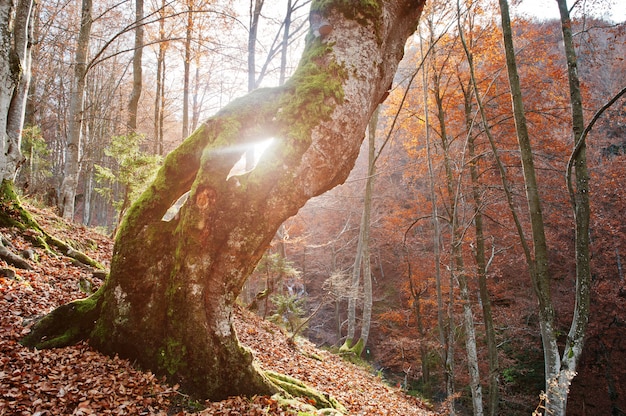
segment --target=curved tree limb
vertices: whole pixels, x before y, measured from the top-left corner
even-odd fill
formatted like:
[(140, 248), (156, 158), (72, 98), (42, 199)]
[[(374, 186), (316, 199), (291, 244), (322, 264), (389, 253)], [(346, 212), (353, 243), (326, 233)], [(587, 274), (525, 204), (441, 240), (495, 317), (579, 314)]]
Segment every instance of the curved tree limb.
[(626, 93), (626, 87), (624, 87), (601, 107), (595, 114), (589, 124), (586, 126), (581, 135), (576, 142), (575, 147), (570, 156), (567, 164), (566, 173), (566, 182), (572, 206), (575, 207), (575, 200), (574, 191), (572, 183), (572, 169), (576, 158), (585, 144), (586, 144), (586, 138), (589, 133), (602, 114), (609, 108), (621, 97)]

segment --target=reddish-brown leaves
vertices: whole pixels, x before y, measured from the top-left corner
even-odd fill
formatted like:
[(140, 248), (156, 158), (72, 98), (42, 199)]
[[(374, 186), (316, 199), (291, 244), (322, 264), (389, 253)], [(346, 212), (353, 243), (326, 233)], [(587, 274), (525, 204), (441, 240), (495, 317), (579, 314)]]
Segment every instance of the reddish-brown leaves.
[[(40, 259), (31, 271), (17, 270), (15, 279), (0, 278), (0, 398), (0, 415), (185, 415), (190, 413), (192, 402), (174, 386), (167, 385), (150, 373), (136, 370), (125, 360), (103, 356), (84, 342), (69, 348), (37, 351), (24, 348), (17, 341), (26, 334), (33, 319), (48, 312), (60, 304), (85, 296), (78, 285), (81, 279), (91, 280), (94, 290), (103, 283), (86, 269), (72, 263), (68, 258), (50, 256), (41, 249), (34, 248)], [(248, 313), (239, 312), (236, 317), (236, 327), (243, 343), (252, 348), (264, 368), (291, 375), (338, 399), (355, 415), (426, 415), (422, 405), (399, 391), (385, 386), (379, 379), (331, 354), (317, 350), (309, 342), (299, 342), (296, 350), (288, 341), (279, 328)], [(217, 403), (207, 403), (200, 415), (298, 415), (297, 405), (290, 409), (281, 408), (276, 400), (268, 397), (233, 397)], [(85, 228), (66, 225), (50, 213), (34, 210), (44, 227), (50, 230), (63, 226), (63, 237), (75, 241), (79, 248), (102, 263), (107, 264), (112, 250), (112, 241)], [(18, 251), (33, 247), (16, 230), (0, 229)], [(0, 267), (10, 267), (1, 261)]]

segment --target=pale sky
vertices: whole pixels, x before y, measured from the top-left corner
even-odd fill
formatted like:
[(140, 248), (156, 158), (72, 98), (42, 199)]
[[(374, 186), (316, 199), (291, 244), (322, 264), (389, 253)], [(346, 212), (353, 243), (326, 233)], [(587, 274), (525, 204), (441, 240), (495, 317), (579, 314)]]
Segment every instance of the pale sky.
[[(529, 14), (534, 17), (545, 18), (552, 18), (559, 19), (559, 14), (556, 0), (522, 0), (520, 5), (515, 8), (521, 12)], [(610, 0), (606, 2), (609, 6), (592, 14), (601, 17), (606, 13), (608, 18), (609, 18), (615, 22), (626, 22), (626, 0)], [(568, 0), (568, 4), (572, 5), (572, 0)]]

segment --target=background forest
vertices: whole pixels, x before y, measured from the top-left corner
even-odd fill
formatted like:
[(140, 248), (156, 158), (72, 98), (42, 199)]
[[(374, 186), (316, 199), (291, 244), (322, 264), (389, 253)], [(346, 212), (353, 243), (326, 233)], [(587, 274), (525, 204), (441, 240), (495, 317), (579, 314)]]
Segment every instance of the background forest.
[[(457, 409), (471, 415), (471, 363), (475, 360), (485, 399), (499, 398), (499, 414), (530, 414), (536, 407), (545, 384), (537, 302), (510, 207), (518, 211), (522, 230), (528, 233), (530, 226), (497, 4), (487, 1), (467, 1), (461, 7), (443, 2), (428, 5), (387, 98), (372, 123), (356, 166), (347, 182), (309, 203), (282, 226), (271, 249), (245, 287), (240, 303), (319, 344), (342, 351), (355, 350), (391, 382), (432, 401), (442, 401), (453, 392), (458, 393)], [(234, 98), (258, 87), (280, 85), (290, 73), (304, 41), (309, 3), (298, 0), (270, 4), (199, 0), (96, 2), (91, 11), (91, 24), (86, 26), (84, 2), (41, 1), (34, 24), (33, 67), (22, 150), (26, 158), (17, 180), (23, 194), (54, 207), (74, 221), (112, 233), (126, 208), (150, 179), (163, 156), (180, 143), (201, 121)], [(624, 178), (626, 174), (626, 100), (619, 100), (603, 114), (586, 140), (590, 174), (591, 304), (586, 341), (577, 376), (572, 385), (567, 414), (626, 414), (626, 290), (622, 260), (626, 247)], [(567, 71), (560, 21), (515, 14), (512, 22), (516, 56), (543, 211), (559, 344), (565, 343), (574, 307), (576, 274), (573, 218), (565, 177), (573, 145)], [(626, 25), (598, 11), (611, 5), (579, 2), (571, 10), (586, 121), (625, 85)], [(67, 178), (75, 177), (73, 198), (66, 198)], [(484, 109), (481, 118), (470, 70)], [(75, 85), (85, 86), (78, 105)], [(475, 338), (473, 353), (467, 347), (469, 338)], [(508, 181), (502, 181), (501, 165)]]

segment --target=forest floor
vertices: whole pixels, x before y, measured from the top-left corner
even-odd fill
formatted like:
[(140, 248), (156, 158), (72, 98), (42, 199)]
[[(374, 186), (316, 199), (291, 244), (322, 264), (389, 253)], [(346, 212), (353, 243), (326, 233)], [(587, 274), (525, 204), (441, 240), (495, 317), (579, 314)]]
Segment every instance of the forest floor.
[[(54, 256), (32, 246), (27, 236), (15, 229), (0, 228), (4, 241), (10, 243), (10, 249), (17, 253), (31, 249), (39, 259), (31, 262), (33, 270), (18, 269), (0, 260), (0, 269), (4, 270), (0, 284), (0, 416), (5, 415), (182, 415), (194, 413), (202, 415), (299, 415), (297, 407), (284, 408), (272, 397), (233, 397), (220, 402), (197, 403), (191, 400), (175, 386), (170, 386), (153, 374), (135, 369), (130, 362), (119, 358), (102, 355), (84, 342), (71, 347), (48, 350), (30, 350), (20, 345), (19, 340), (28, 333), (33, 321), (59, 305), (83, 297), (103, 283), (90, 270), (63, 256)], [(282, 329), (245, 310), (238, 310), (234, 324), (241, 341), (253, 351), (262, 368), (290, 375), (339, 400), (351, 415), (435, 415), (427, 404), (385, 384), (384, 380), (364, 368), (345, 361), (341, 357), (319, 349), (306, 340), (298, 339), (294, 345)], [(105, 236), (87, 228), (66, 223), (50, 211), (28, 206), (44, 229), (95, 259), (108, 266), (111, 257), (113, 242)]]

